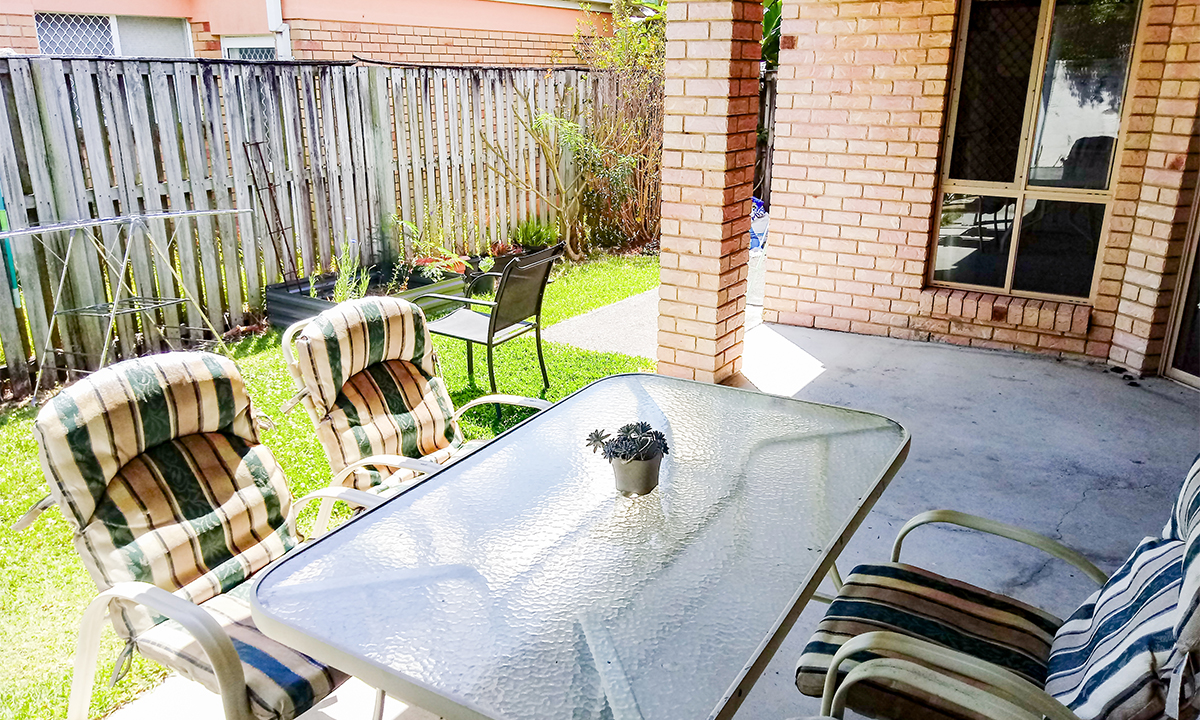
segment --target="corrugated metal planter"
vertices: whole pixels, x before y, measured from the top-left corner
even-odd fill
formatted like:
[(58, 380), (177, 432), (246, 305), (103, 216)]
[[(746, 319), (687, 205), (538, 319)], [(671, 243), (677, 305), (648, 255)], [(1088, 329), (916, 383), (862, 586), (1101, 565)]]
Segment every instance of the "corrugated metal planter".
[[(322, 298), (331, 296), (337, 277), (331, 274), (304, 279), (297, 282), (268, 285), (265, 292), (266, 313), (272, 326), (284, 328), (296, 322), (313, 316), (333, 307), (336, 303)], [(419, 297), (424, 294), (433, 293), (452, 295), (464, 295), (465, 283), (462, 274), (448, 274), (444, 279), (432, 283), (417, 275), (411, 276), (409, 283), (415, 286), (391, 296), (413, 301), (428, 315), (454, 309), (461, 306), (449, 301)], [(390, 269), (372, 270), (371, 290), (384, 285), (391, 276)], [(311, 287), (315, 282), (317, 298), (312, 297)]]

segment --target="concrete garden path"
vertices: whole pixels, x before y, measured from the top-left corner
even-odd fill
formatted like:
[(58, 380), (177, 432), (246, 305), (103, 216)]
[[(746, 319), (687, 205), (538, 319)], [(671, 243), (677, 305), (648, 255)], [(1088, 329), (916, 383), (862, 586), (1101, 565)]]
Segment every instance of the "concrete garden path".
[[(910, 457), (838, 562), (844, 573), (859, 562), (886, 560), (894, 535), (906, 519), (926, 509), (946, 507), (984, 515), (1050, 535), (1083, 552), (1107, 572), (1113, 570), (1143, 537), (1159, 533), (1187, 468), (1200, 449), (1200, 393), (1163, 379), (1128, 380), (1106, 368), (1031, 356), (772, 325), (751, 327), (746, 336), (745, 379), (764, 391), (882, 413), (903, 423), (913, 435)], [(1065, 617), (1095, 589), (1068, 566), (1007, 541), (932, 525), (915, 532), (906, 543), (903, 560), (1017, 597)], [(555, 325), (546, 338), (595, 350), (654, 357), (657, 291), (651, 291)], [(804, 613), (738, 714), (739, 719), (775, 720), (816, 713), (819, 702), (799, 695), (792, 683), (793, 665), (825, 607), (817, 605)], [(220, 717), (215, 698), (175, 678), (112, 716), (117, 720), (184, 716), (180, 708), (197, 708), (194, 718)], [(370, 694), (362, 685), (350, 685), (304, 719), (369, 717)], [(388, 718), (424, 720), (430, 715), (389, 700)]]

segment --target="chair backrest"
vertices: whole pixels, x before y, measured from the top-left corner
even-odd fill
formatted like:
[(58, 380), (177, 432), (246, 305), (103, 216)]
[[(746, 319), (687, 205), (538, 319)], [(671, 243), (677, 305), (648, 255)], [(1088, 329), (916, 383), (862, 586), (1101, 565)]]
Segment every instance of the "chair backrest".
[(1186, 477), (1168, 523), (1163, 532), (1164, 537), (1186, 541), (1183, 562), (1183, 578), (1175, 625), (1176, 645), (1182, 651), (1192, 653), (1200, 651), (1200, 457), (1196, 458)]
[(1116, 139), (1111, 136), (1092, 136), (1077, 138), (1063, 163), (1062, 179), (1071, 187), (1088, 188), (1104, 188), (1106, 182)]
[[(453, 404), (437, 371), (436, 358), (423, 313), (417, 305), (398, 298), (368, 297), (339, 304), (313, 318), (296, 336), (296, 373), (308, 395), (305, 402), (334, 473), (355, 461), (375, 454), (397, 454), (421, 458), (462, 442), (461, 432), (453, 419)], [(368, 471), (354, 485), (363, 489), (381, 479)]]
[(540, 315), (545, 290), (554, 262), (563, 254), (564, 246), (562, 243), (515, 259), (507, 265), (501, 277), (495, 300), (496, 306), (490, 311), (490, 330), (492, 334), (534, 316)]
[[(198, 603), (231, 589), (296, 545), (286, 521), (292, 500), (285, 479), (268, 448), (260, 445), (253, 409), (236, 366), (228, 358), (199, 352), (163, 354), (122, 362), (96, 372), (59, 393), (38, 414), (35, 425), (41, 464), (52, 494), (73, 529), (75, 546), (99, 590), (127, 580), (148, 582)], [(123, 606), (113, 625), (125, 638), (158, 622), (143, 610)]]
[(1200, 455), (1193, 463), (1185, 479), (1172, 509), (1170, 517), (1162, 532), (1162, 538), (1186, 541), (1191, 533), (1200, 523)]

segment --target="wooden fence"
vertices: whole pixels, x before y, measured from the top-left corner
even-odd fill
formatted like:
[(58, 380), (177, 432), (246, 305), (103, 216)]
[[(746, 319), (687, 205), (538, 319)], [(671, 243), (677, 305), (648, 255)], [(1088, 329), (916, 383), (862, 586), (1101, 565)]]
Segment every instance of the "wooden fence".
[[(403, 251), (392, 217), (438, 229), (434, 234), (457, 252), (474, 251), (506, 236), (513, 223), (530, 218), (552, 220), (546, 204), (493, 170), (481, 139), (502, 149), (529, 185), (550, 192), (547, 164), (517, 115), (526, 112), (522, 94), (536, 112), (586, 94), (587, 74), (575, 69), (368, 67), (343, 64), (251, 63), (232, 61), (0, 57), (0, 191), (12, 229), (83, 219), (171, 211), (253, 208), (255, 212), (152, 223), (149, 232), (178, 238), (171, 257), (183, 286), (148, 252), (135, 251), (129, 272), (139, 296), (190, 296), (220, 331), (245, 323), (244, 311), (258, 312), (264, 287), (281, 279), (280, 268), (294, 268), (299, 277), (326, 270), (353, 239), (365, 264), (382, 262)], [(81, 243), (70, 258), (62, 258), (64, 237), (25, 236), (11, 239), (5, 251), (20, 292), (0, 292), (0, 345), (14, 397), (28, 392), (28, 358), (40, 357), (53, 307), (54, 286), (65, 261), (69, 278), (61, 305), (75, 307), (108, 301), (115, 283), (104, 275), (102, 254)], [(287, 230), (278, 255), (252, 179), (245, 143), (262, 143), (275, 192), (273, 200)], [(50, 347), (71, 350), (77, 360), (55, 359), (66, 367), (85, 369), (99, 357), (101, 333), (82, 320), (58, 327)], [(138, 347), (123, 336), (120, 356), (156, 349), (144, 328), (133, 328)], [(160, 311), (159, 320), (181, 336), (188, 312)], [(135, 242), (109, 229), (100, 244)]]

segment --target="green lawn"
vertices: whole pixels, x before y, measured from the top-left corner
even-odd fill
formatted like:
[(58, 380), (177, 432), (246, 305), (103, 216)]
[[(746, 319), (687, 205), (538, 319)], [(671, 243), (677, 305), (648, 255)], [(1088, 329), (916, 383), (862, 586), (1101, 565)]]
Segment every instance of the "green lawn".
[[(73, 549), (69, 528), (57, 510), (47, 512), (29, 529), (18, 535), (7, 527), (46, 492), (32, 434), (33, 409), (23, 407), (0, 416), (0, 461), (5, 469), (0, 481), (0, 653), (0, 720), (65, 717), (78, 618), (96, 590)], [(284, 417), (277, 408), (295, 392), (279, 352), (279, 334), (274, 332), (242, 340), (233, 351), (253, 400), (277, 425), (264, 434), (264, 441), (277, 456), (297, 496), (326, 484), (330, 472), (306, 414), (299, 408)], [(654, 287), (658, 281), (657, 257), (612, 257), (556, 269), (556, 280), (547, 291), (543, 317), (549, 325)], [(553, 343), (544, 344), (552, 387), (546, 398), (556, 400), (601, 377), (617, 373), (653, 370), (650, 359), (585, 351)], [(102, 717), (143, 690), (157, 683), (166, 673), (156, 664), (137, 658), (132, 672), (111, 691), (106, 686), (120, 644), (109, 630), (102, 651), (91, 716)], [(522, 337), (496, 349), (497, 381), (501, 392), (536, 396), (542, 387), (533, 341)], [(443, 372), (456, 406), (485, 393), (482, 388), (468, 388), (464, 343), (435, 338)], [(490, 407), (478, 409), (463, 425), (467, 438), (488, 437), (495, 431)], [(486, 365), (478, 353), (477, 382), (486, 386)], [(517, 422), (525, 415), (511, 410), (505, 413), (505, 427)]]

